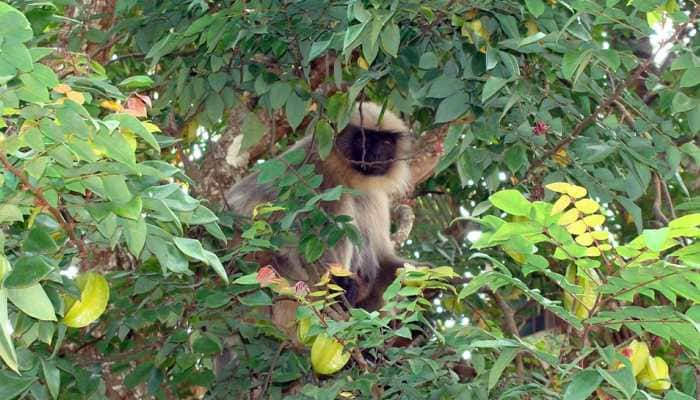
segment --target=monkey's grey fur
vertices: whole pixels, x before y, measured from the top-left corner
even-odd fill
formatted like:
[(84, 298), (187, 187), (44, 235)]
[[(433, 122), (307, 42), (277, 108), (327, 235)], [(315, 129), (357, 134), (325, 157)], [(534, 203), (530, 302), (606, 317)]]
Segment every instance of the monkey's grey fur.
[[(302, 147), (323, 178), (321, 191), (340, 185), (357, 190), (362, 194), (356, 197), (345, 193), (339, 201), (320, 204), (330, 214), (351, 216), (363, 239), (363, 245), (355, 246), (347, 238), (340, 241), (332, 248), (327, 250), (318, 263), (324, 267), (332, 263), (338, 263), (348, 268), (356, 275), (358, 287), (354, 303), (368, 309), (380, 308), (383, 291), (394, 279), (396, 269), (403, 266), (405, 261), (396, 255), (390, 236), (390, 207), (392, 198), (405, 194), (411, 185), (410, 171), (407, 159), (411, 152), (411, 139), (408, 134), (409, 130), (401, 119), (386, 109), (380, 117), (382, 108), (374, 103), (363, 102), (356, 105), (349, 124), (338, 136), (330, 154), (325, 160), (321, 160), (310, 136), (303, 138), (288, 151)], [(261, 185), (257, 182), (258, 174), (254, 172), (232, 187), (226, 194), (227, 203), (239, 214), (250, 215), (256, 205), (275, 200), (277, 190), (271, 185)], [(281, 275), (293, 280), (310, 281), (315, 275), (310, 273), (312, 267), (305, 264), (297, 248), (285, 248), (273, 257), (273, 266)], [(377, 140), (382, 141), (376, 146), (384, 146), (381, 152), (367, 146), (366, 138), (371, 134), (374, 142), (368, 144), (374, 146)], [(360, 138), (363, 147), (362, 157), (370, 153), (370, 158), (357, 161), (357, 147)], [(363, 163), (366, 159), (372, 163)]]

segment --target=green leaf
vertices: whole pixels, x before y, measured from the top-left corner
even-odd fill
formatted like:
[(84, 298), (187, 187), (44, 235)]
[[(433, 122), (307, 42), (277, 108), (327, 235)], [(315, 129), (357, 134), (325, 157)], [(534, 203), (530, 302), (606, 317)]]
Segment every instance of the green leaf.
[(34, 285), (49, 274), (54, 268), (43, 256), (35, 255), (31, 256), (22, 256), (15, 262), (13, 271), (5, 278), (3, 286), (7, 288), (25, 288)]
[(140, 196), (136, 195), (131, 200), (126, 203), (117, 204), (113, 204), (112, 211), (118, 216), (132, 220), (136, 220), (140, 219), (143, 205), (143, 202)]
[(310, 47), (310, 49), (308, 57), (308, 61), (312, 61), (325, 52), (329, 46), (331, 42), (330, 38), (329, 40), (321, 41), (314, 42)]
[(584, 370), (575, 375), (571, 382), (567, 387), (563, 397), (564, 400), (586, 400), (598, 387), (602, 383), (603, 379), (597, 371), (591, 370)]
[(60, 372), (53, 361), (49, 361), (41, 359), (42, 370), (45, 381), (51, 395), (54, 399), (58, 398), (60, 390)]
[(618, 197), (616, 198), (625, 209), (632, 217), (638, 232), (641, 232), (643, 228), (642, 215), (641, 209), (634, 202), (627, 198), (623, 197)]
[(680, 87), (684, 88), (689, 87), (693, 87), (700, 84), (700, 67), (694, 67), (694, 68), (686, 70), (683, 75), (680, 81)]
[(421, 55), (419, 62), (419, 68), (424, 69), (433, 69), (437, 68), (438, 64), (438, 59), (434, 52), (426, 52)]
[[(37, 380), (37, 376), (19, 376), (14, 373), (6, 371), (0, 371), (0, 399), (14, 399), (25, 391)], [(0, 13), (2, 10), (4, 3), (0, 3)], [(2, 22), (2, 18), (0, 18), (0, 22)]]
[(108, 199), (117, 204), (125, 204), (132, 200), (132, 195), (126, 184), (126, 178), (122, 175), (107, 175), (102, 177), (102, 180)]
[(305, 258), (308, 262), (313, 262), (319, 259), (323, 253), (325, 249), (325, 245), (318, 237), (312, 237), (304, 243), (303, 248), (303, 254)]
[(240, 277), (234, 280), (233, 283), (239, 285), (255, 285), (259, 284), (259, 283), (257, 279), (257, 272), (252, 272), (254, 273), (247, 274)]
[(520, 169), (527, 161), (527, 156), (526, 152), (524, 148), (520, 146), (510, 146), (504, 155), (504, 160), (506, 165), (510, 171), (514, 173)]
[(367, 24), (365, 21), (364, 23), (353, 25), (348, 27), (345, 33), (343, 43), (343, 53), (353, 44), (363, 31)]
[(696, 134), (700, 131), (700, 106), (696, 106), (696, 107), (689, 111), (687, 114), (688, 123), (691, 133)]
[(271, 85), (270, 92), (270, 103), (273, 109), (278, 109), (285, 105), (292, 91), (292, 86), (289, 82), (283, 81), (277, 81)]
[(205, 334), (195, 339), (192, 345), (192, 350), (197, 353), (201, 353), (207, 355), (213, 355), (219, 353), (222, 349), (222, 345), (219, 340), (214, 335)]
[(614, 72), (620, 67), (621, 61), (618, 52), (612, 49), (606, 49), (604, 50), (600, 50), (596, 52), (596, 54), (600, 60), (604, 63)]
[(272, 300), (268, 294), (261, 290), (258, 290), (250, 294), (239, 298), (240, 303), (249, 306), (253, 307), (258, 306), (267, 306), (272, 305)]
[(200, 241), (193, 239), (178, 237), (173, 238), (173, 240), (178, 249), (191, 258), (207, 263), (207, 257)]
[(531, 14), (537, 18), (538, 17), (545, 11), (545, 5), (543, 1), (541, 0), (525, 0), (526, 5), (528, 10)]
[(124, 384), (127, 388), (132, 389), (141, 383), (144, 382), (154, 367), (154, 363), (150, 360), (139, 365), (130, 373), (124, 378)]
[(393, 57), (397, 57), (400, 43), (400, 31), (398, 25), (392, 20), (385, 25), (380, 35), (381, 46), (385, 52), (389, 55)]
[(126, 219), (122, 221), (123, 226), (125, 227), (124, 234), (127, 244), (129, 250), (135, 257), (139, 257), (145, 245), (147, 233), (147, 225), (144, 216), (139, 216), (136, 220)]
[(669, 237), (670, 229), (667, 227), (663, 228), (657, 229), (645, 229), (642, 234), (643, 237), (648, 248), (653, 251), (658, 252), (662, 250), (664, 244)]
[(50, 100), (49, 93), (45, 84), (44, 84), (33, 75), (26, 73), (20, 74), (20, 79), (23, 85), (17, 91), (17, 96), (22, 100), (33, 103), (48, 103)]
[(3, 288), (0, 288), (0, 357), (11, 370), (18, 372), (18, 361), (10, 330), (11, 326), (9, 319), (7, 299), (7, 289)]
[(205, 107), (207, 115), (209, 119), (213, 124), (217, 124), (222, 120), (224, 111), (224, 103), (222, 97), (217, 93), (210, 93), (206, 100)]
[(286, 102), (285, 108), (287, 119), (289, 123), (293, 130), (297, 129), (303, 120), (307, 112), (307, 106), (308, 102), (303, 100), (293, 92), (292, 92)]
[(504, 370), (508, 367), (519, 352), (520, 349), (516, 348), (505, 348), (501, 353), (498, 358), (492, 366), (489, 372), (488, 383), (488, 390), (493, 389), (498, 382)]
[(532, 205), (518, 190), (503, 190), (494, 194), (489, 197), (489, 201), (496, 207), (512, 215), (521, 216), (529, 216)]
[(259, 120), (255, 113), (249, 111), (244, 118), (241, 128), (244, 136), (243, 137), (240, 150), (242, 152), (257, 144), (263, 137), (266, 131), (266, 127)]
[(223, 72), (217, 72), (208, 75), (207, 79), (210, 85), (215, 92), (221, 92), (225, 86), (228, 80), (228, 75)]
[(499, 77), (491, 76), (484, 85), (482, 93), (482, 102), (486, 102), (505, 86), (508, 82), (508, 80)]
[(143, 124), (142, 122), (130, 114), (123, 113), (111, 115), (106, 120), (115, 120), (119, 122), (121, 127), (127, 129), (135, 134), (145, 141), (148, 145), (157, 151), (161, 150), (158, 142), (153, 135)]
[(48, 254), (56, 252), (59, 248), (57, 244), (45, 229), (39, 226), (36, 226), (31, 229), (26, 239), (22, 243), (22, 249), (24, 252)]
[(181, 251), (180, 252), (176, 246), (171, 243), (167, 242), (160, 238), (151, 236), (146, 243), (147, 248), (155, 255), (159, 263), (164, 270), (167, 269), (173, 272), (178, 273), (186, 274), (188, 275), (192, 273), (188, 268), (188, 261)]
[(151, 87), (154, 83), (153, 79), (145, 75), (136, 75), (127, 78), (121, 81), (118, 85), (127, 89), (146, 89)]
[(111, 134), (101, 133), (95, 136), (94, 140), (95, 144), (102, 147), (107, 156), (134, 169), (136, 168), (136, 163), (135, 154), (131, 147), (122, 134), (118, 132), (115, 132)]
[(18, 69), (23, 72), (30, 72), (33, 68), (32, 58), (26, 46), (18, 41), (10, 39), (6, 39), (0, 48), (0, 53), (5, 60)]
[(206, 259), (206, 263), (213, 268), (216, 273), (228, 284), (229, 283), (229, 279), (224, 267), (223, 266), (217, 255), (210, 251), (204, 250), (204, 252)]
[(47, 321), (56, 321), (55, 311), (52, 303), (41, 285), (35, 284), (28, 287), (17, 289), (7, 289), (7, 295), (10, 301), (25, 314), (37, 319)]
[(700, 213), (695, 213), (691, 214), (688, 214), (670, 221), (669, 226), (671, 228), (690, 228), (700, 226)]
[(518, 47), (524, 47), (541, 40), (547, 35), (542, 32), (538, 32), (534, 34), (522, 39), (518, 44)]
[(9, 223), (14, 222), (23, 221), (23, 216), (22, 212), (20, 208), (13, 204), (5, 203), (7, 204), (0, 204), (0, 223)]
[(686, 95), (682, 92), (678, 91), (675, 95), (672, 101), (671, 109), (673, 114), (679, 113), (692, 110), (693, 108), (697, 107), (697, 103), (691, 98)]
[(597, 366), (596, 369), (601, 376), (611, 385), (619, 390), (625, 395), (627, 399), (631, 399), (634, 394), (637, 390), (637, 384), (631, 368), (624, 368), (616, 370), (608, 371)]
[(435, 119), (435, 123), (441, 123), (451, 121), (463, 115), (469, 108), (469, 94), (465, 92), (458, 92), (442, 100), (436, 112)]
[(330, 124), (326, 120), (321, 120), (316, 124), (315, 129), (315, 139), (318, 144), (318, 152), (319, 156), (323, 161), (327, 158), (331, 151), (333, 147), (334, 131)]
[(282, 161), (278, 159), (271, 159), (262, 164), (258, 166), (260, 172), (257, 178), (257, 182), (262, 185), (272, 182), (283, 176), (287, 171), (287, 165)]
[[(33, 35), (33, 31), (27, 18), (20, 11), (5, 3), (0, 2), (0, 37), (7, 38), (24, 43), (32, 39)], [(0, 395), (0, 398), (11, 398), (12, 396), (5, 397)]]

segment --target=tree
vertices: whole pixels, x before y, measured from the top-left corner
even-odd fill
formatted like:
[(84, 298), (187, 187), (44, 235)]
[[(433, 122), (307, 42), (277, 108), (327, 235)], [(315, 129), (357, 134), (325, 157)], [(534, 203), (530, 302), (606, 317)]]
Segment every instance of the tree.
[[(0, 100), (2, 107), (0, 198), (0, 398), (493, 398), (700, 398), (700, 274), (700, 203), (697, 197), (700, 117), (697, 21), (700, 7), (691, 1), (403, 1), (102, 1), (90, 2), (0, 2)], [(269, 162), (304, 134), (314, 134), (319, 146), (332, 146), (334, 134), (346, 125), (352, 103), (373, 100), (404, 115), (419, 139), (412, 161), (414, 194), (397, 202), (395, 239), (402, 252), (436, 264), (435, 268), (406, 267), (385, 293), (385, 313), (348, 308), (330, 277), (347, 273), (337, 266), (317, 282), (293, 282), (280, 277), (257, 256), (288, 244), (298, 246), (309, 261), (317, 260), (330, 242), (351, 233), (316, 207), (339, 193), (318, 191), (319, 178), (302, 156), (284, 163)], [(252, 217), (232, 214), (222, 195), (233, 182), (256, 168), (282, 189), (277, 203), (261, 205)], [(271, 213), (283, 213), (283, 223), (269, 219)]]

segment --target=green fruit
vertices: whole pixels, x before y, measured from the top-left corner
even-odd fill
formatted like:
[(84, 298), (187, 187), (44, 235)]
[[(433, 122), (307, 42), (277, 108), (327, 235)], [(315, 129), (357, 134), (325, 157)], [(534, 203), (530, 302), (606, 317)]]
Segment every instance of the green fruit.
[(350, 358), (350, 354), (344, 351), (343, 346), (339, 341), (324, 334), (320, 334), (315, 340), (312, 346), (311, 353), (311, 363), (314, 370), (317, 374), (326, 375), (331, 375), (343, 368)]
[(672, 386), (669, 377), (669, 368), (666, 362), (660, 357), (648, 357), (647, 360), (646, 366), (637, 377), (638, 381), (647, 388), (653, 391), (659, 392), (667, 390)]

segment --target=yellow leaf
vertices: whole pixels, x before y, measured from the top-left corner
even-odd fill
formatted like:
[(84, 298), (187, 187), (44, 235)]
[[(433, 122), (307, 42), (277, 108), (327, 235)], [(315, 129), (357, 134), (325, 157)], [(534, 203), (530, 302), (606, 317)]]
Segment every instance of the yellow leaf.
[(368, 70), (369, 66), (366, 60), (361, 56), (359, 57), (358, 58), (357, 63), (360, 68), (364, 70)]
[(150, 133), (159, 132), (161, 132), (160, 128), (156, 125), (150, 122), (142, 122), (142, 123)]
[(335, 291), (339, 292), (343, 292), (346, 290), (344, 289), (338, 285), (331, 283), (330, 282), (327, 286), (329, 289)]
[(580, 213), (577, 209), (574, 208), (567, 211), (561, 216), (558, 222), (559, 225), (569, 225), (579, 219)]
[(579, 235), (585, 232), (586, 231), (586, 227), (585, 223), (581, 220), (578, 220), (568, 225), (566, 228), (568, 232), (574, 235)]
[(565, 166), (569, 165), (571, 161), (569, 156), (565, 149), (559, 149), (553, 156), (554, 161), (560, 165)]
[(133, 134), (129, 132), (124, 132), (122, 135), (125, 140), (128, 144), (131, 150), (131, 151), (135, 151), (137, 147), (137, 141), (134, 134)]
[(110, 100), (104, 100), (99, 103), (101, 107), (111, 111), (118, 112), (122, 112), (124, 109), (122, 105), (118, 102)]
[(588, 247), (586, 251), (586, 256), (589, 257), (596, 257), (601, 255), (601, 251), (598, 248), (594, 247)]
[(525, 261), (525, 254), (511, 250), (507, 248), (503, 248), (507, 255), (508, 255), (517, 263), (522, 265)]
[(609, 236), (609, 232), (605, 231), (592, 231), (591, 234), (594, 240), (601, 241), (608, 240)]
[(588, 246), (592, 244), (593, 242), (593, 238), (591, 234), (589, 233), (583, 233), (581, 234), (575, 238), (575, 241), (579, 244), (583, 246)]
[(571, 186), (567, 192), (570, 196), (576, 199), (582, 198), (582, 197), (586, 196), (587, 192), (587, 190), (583, 187), (576, 185), (571, 185)]
[(605, 222), (605, 218), (603, 215), (599, 214), (593, 214), (595, 215), (590, 215), (583, 218), (584, 223), (588, 226), (591, 227), (596, 227), (600, 226)]
[(71, 91), (72, 90), (70, 86), (66, 84), (59, 84), (53, 88), (54, 91), (58, 93), (65, 94)]
[(573, 185), (570, 184), (565, 182), (556, 182), (546, 185), (545, 187), (550, 190), (554, 192), (561, 193), (568, 193), (568, 192)]
[(329, 271), (331, 275), (339, 277), (348, 277), (353, 275), (353, 273), (346, 268), (342, 264), (336, 263), (334, 263), (329, 265)]
[(535, 21), (529, 19), (525, 22), (525, 26), (527, 30), (527, 35), (530, 36), (534, 35), (539, 32), (539, 28)]
[(608, 251), (612, 249), (612, 246), (608, 244), (601, 244), (597, 246), (600, 251)]
[(583, 199), (576, 202), (575, 205), (576, 208), (585, 214), (591, 214), (597, 211), (600, 207), (598, 203), (591, 199)]
[(572, 200), (568, 195), (562, 195), (554, 204), (551, 211), (550, 215), (554, 215), (559, 213), (563, 211), (571, 204)]
[(81, 92), (73, 91), (71, 90), (65, 94), (67, 98), (81, 105), (84, 104), (85, 100), (84, 96)]

